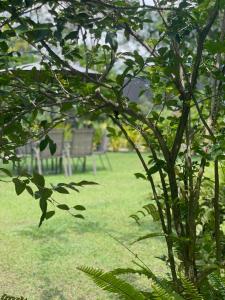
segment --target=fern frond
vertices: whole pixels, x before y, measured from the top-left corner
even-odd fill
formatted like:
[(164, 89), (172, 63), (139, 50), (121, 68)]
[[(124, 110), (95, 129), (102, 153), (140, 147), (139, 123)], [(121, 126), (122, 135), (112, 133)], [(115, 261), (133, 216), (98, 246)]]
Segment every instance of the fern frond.
[(88, 267), (84, 266), (80, 266), (82, 267), (78, 267), (78, 269), (85, 273), (93, 280), (95, 284), (104, 290), (118, 295), (120, 299), (129, 300), (142, 300), (146, 299), (143, 295), (142, 293), (137, 290), (131, 285), (125, 281), (121, 279), (118, 278), (109, 272), (105, 273), (101, 270)]
[(139, 221), (140, 219), (137, 215), (133, 214), (128, 217), (130, 217), (134, 219), (138, 226), (139, 225), (140, 227), (140, 222)]
[(146, 299), (151, 300), (155, 300), (154, 296), (152, 292), (141, 291), (143, 295), (144, 295)]
[(131, 274), (146, 275), (148, 277), (149, 277), (147, 273), (146, 273), (144, 269), (139, 270), (130, 268), (118, 268), (113, 270), (109, 272), (107, 272), (113, 275), (120, 275), (127, 274)]
[(158, 284), (154, 284), (152, 287), (153, 291), (153, 293), (152, 293), (155, 300), (174, 300), (174, 298), (171, 298), (167, 292), (160, 286)]
[(151, 203), (146, 205), (142, 206), (143, 210), (138, 210), (136, 213), (129, 216), (130, 217), (134, 219), (139, 226), (140, 224), (139, 220), (140, 222), (141, 217), (145, 217), (149, 215), (151, 215), (152, 218), (154, 222), (157, 221), (159, 221), (159, 214), (157, 209), (154, 204)]
[(154, 204), (148, 204), (142, 207), (147, 211), (147, 213), (151, 215), (153, 219), (153, 221), (158, 221), (160, 219), (158, 211)]
[(158, 284), (153, 284), (152, 288), (153, 290), (153, 299), (158, 300), (184, 300), (184, 298), (176, 293), (170, 291)]
[[(172, 297), (175, 297), (171, 299), (180, 300), (184, 300), (184, 298), (176, 292), (175, 291), (173, 287), (173, 283), (164, 278), (157, 277), (148, 267), (148, 269), (145, 267), (136, 262), (134, 262), (137, 266), (141, 268), (141, 270), (138, 270), (140, 273), (145, 275), (150, 279), (151, 279), (153, 283), (159, 287), (164, 290)], [(152, 299), (151, 296), (150, 299)], [(153, 299), (155, 299), (154, 297)]]
[(182, 295), (177, 293), (174, 289), (173, 283), (164, 278), (159, 278), (158, 281), (158, 285), (159, 285), (165, 290), (166, 290), (169, 295), (175, 299), (173, 300), (184, 300), (183, 296)]
[(209, 275), (208, 274), (209, 283), (212, 287), (213, 289), (217, 291), (219, 295), (221, 300), (225, 300), (225, 286), (224, 279), (219, 274), (214, 272)]
[(195, 285), (188, 279), (186, 277), (182, 276), (181, 275), (181, 280), (184, 290), (185, 298), (189, 300), (204, 300), (202, 296), (199, 292)]

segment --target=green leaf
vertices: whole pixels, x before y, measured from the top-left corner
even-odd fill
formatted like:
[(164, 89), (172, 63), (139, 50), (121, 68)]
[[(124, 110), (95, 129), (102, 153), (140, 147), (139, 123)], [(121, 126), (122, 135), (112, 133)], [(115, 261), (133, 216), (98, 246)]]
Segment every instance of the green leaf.
[(79, 35), (79, 31), (77, 30), (75, 31), (73, 31), (68, 34), (65, 36), (65, 40), (74, 40), (78, 39)]
[(49, 148), (51, 155), (54, 155), (56, 151), (57, 147), (56, 143), (54, 143), (51, 139), (49, 142)]
[(26, 186), (26, 184), (24, 182), (17, 178), (13, 178), (13, 181), (15, 185), (15, 190), (17, 195), (19, 195), (25, 190)]
[[(116, 81), (118, 85), (122, 86), (124, 82), (124, 75), (122, 74), (118, 74), (116, 77)], [(110, 132), (108, 129), (108, 128), (106, 129)]]
[(116, 136), (116, 130), (112, 127), (107, 126), (107, 130), (110, 135), (115, 136)]
[(73, 108), (73, 104), (71, 103), (63, 103), (61, 108), (60, 111), (61, 112), (65, 112), (71, 110)]
[(45, 139), (44, 139), (40, 142), (39, 147), (40, 151), (42, 151), (47, 147), (49, 140), (47, 136), (46, 135)]
[(58, 192), (58, 193), (65, 194), (69, 194), (69, 191), (65, 188), (61, 186), (58, 186), (54, 187), (54, 190)]
[(46, 199), (50, 198), (53, 192), (50, 188), (41, 188), (39, 191), (39, 193), (40, 197)]
[(40, 197), (40, 191), (38, 190), (39, 191), (35, 191), (34, 194), (34, 198), (36, 199), (40, 199), (41, 195)]
[(25, 2), (27, 7), (32, 6), (34, 2), (32, 1), (34, 0), (25, 0)]
[(45, 39), (52, 34), (51, 30), (48, 28), (35, 28), (35, 29), (27, 31), (26, 34), (29, 40), (29, 42), (38, 42), (44, 39)]
[(223, 41), (207, 41), (205, 45), (205, 46), (208, 51), (209, 52), (213, 54), (221, 53), (225, 53), (225, 42)]
[(68, 205), (64, 204), (61, 204), (57, 205), (58, 208), (62, 210), (69, 210), (70, 209)]
[(22, 24), (18, 26), (15, 28), (15, 29), (18, 35), (19, 34), (24, 33), (28, 31), (29, 28), (27, 24)]
[(30, 186), (26, 186), (26, 189), (28, 193), (32, 196), (34, 196), (34, 194), (32, 188)]
[(144, 174), (140, 173), (136, 173), (134, 174), (137, 179), (141, 178), (146, 180), (146, 176)]
[[(98, 183), (91, 181), (81, 180), (83, 181), (81, 181), (74, 185), (80, 186), (91, 185), (98, 185)], [(70, 183), (72, 185), (75, 183)]]
[(79, 214), (74, 215), (76, 214), (72, 214), (72, 216), (76, 218), (85, 219), (83, 215)]
[(157, 171), (161, 168), (156, 164), (154, 166), (150, 167), (148, 171), (148, 175), (152, 175), (157, 172), (159, 172)]
[(68, 184), (67, 187), (79, 193), (80, 191), (72, 185), (70, 184)]
[(73, 186), (76, 184), (72, 183), (68, 183), (70, 184), (64, 183), (59, 183), (58, 186), (66, 187), (70, 189), (77, 191), (75, 192), (81, 192), (76, 188)]
[(35, 172), (33, 174), (33, 178), (32, 176), (31, 181), (38, 187), (44, 187), (45, 185), (45, 180), (43, 176), (44, 175), (39, 174)]
[(133, 61), (135, 60), (130, 59), (126, 59), (124, 62), (125, 64), (131, 68), (132, 68), (135, 62)]
[(47, 199), (43, 198), (40, 198), (39, 203), (39, 207), (40, 205), (41, 210), (45, 215), (47, 211)]
[(55, 211), (48, 211), (46, 214), (46, 219), (50, 219), (53, 215), (54, 217)]
[(141, 68), (142, 67), (143, 67), (145, 62), (144, 61), (143, 57), (135, 50), (134, 53), (135, 60)]
[(47, 209), (47, 200), (43, 198), (40, 198), (39, 203), (40, 209), (41, 207), (42, 214), (40, 218), (39, 224), (39, 228), (41, 226), (43, 222), (46, 217)]
[(1, 41), (0, 44), (0, 48), (1, 52), (7, 52), (9, 48), (6, 42), (5, 41)]
[(83, 206), (81, 205), (78, 205), (74, 206), (74, 209), (82, 211), (86, 210), (87, 209)]
[(12, 175), (10, 171), (4, 168), (0, 168), (0, 171), (6, 174), (7, 176), (12, 177)]
[(145, 235), (141, 237), (140, 237), (133, 242), (131, 243), (133, 244), (139, 241), (155, 237), (162, 237), (164, 236), (165, 238), (165, 234), (157, 232), (158, 233), (152, 233)]

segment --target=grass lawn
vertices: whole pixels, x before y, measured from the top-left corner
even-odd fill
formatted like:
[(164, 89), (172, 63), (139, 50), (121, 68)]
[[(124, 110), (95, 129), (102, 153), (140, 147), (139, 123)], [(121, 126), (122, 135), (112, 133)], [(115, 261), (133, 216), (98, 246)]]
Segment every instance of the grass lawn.
[[(85, 220), (75, 219), (65, 212), (57, 210), (56, 215), (38, 228), (40, 213), (38, 202), (25, 193), (20, 196), (16, 196), (13, 185), (9, 183), (0, 183), (0, 276), (0, 296), (4, 293), (16, 296), (23, 296), (30, 300), (64, 299), (69, 300), (97, 300), (117, 299), (112, 296), (103, 292), (98, 288), (81, 272), (76, 269), (77, 266), (82, 265), (92, 266), (108, 270), (118, 267), (124, 267), (133, 266), (132, 261), (135, 257), (107, 234), (109, 233), (131, 248), (151, 269), (159, 274), (166, 271), (160, 261), (155, 257), (163, 254), (165, 250), (163, 238), (154, 238), (130, 246), (130, 243), (138, 237), (150, 232), (159, 231), (157, 224), (152, 222), (151, 217), (143, 218), (140, 228), (129, 215), (135, 212), (149, 202), (150, 197), (148, 183), (140, 179), (136, 179), (133, 173), (142, 171), (141, 165), (134, 153), (111, 153), (110, 158), (114, 171), (101, 170), (99, 163), (96, 177), (92, 174), (91, 165), (91, 159), (88, 163), (89, 170), (85, 173), (79, 173), (67, 179), (63, 175), (47, 176), (47, 181), (51, 183), (90, 180), (98, 182), (100, 186), (90, 186), (83, 188), (80, 193), (73, 192), (69, 195), (58, 194), (56, 199), (63, 203), (72, 204), (81, 204), (86, 207)], [(138, 286), (148, 287), (142, 277), (130, 277), (129, 279)]]

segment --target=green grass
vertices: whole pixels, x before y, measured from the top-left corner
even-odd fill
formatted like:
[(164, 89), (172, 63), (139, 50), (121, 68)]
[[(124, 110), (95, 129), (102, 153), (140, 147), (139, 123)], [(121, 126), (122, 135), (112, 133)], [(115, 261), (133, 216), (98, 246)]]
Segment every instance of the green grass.
[[(138, 237), (150, 232), (159, 231), (157, 224), (152, 222), (151, 217), (145, 217), (140, 227), (128, 216), (149, 202), (150, 194), (148, 183), (140, 179), (136, 179), (133, 173), (142, 171), (141, 165), (134, 153), (111, 153), (110, 158), (114, 171), (101, 170), (99, 163), (96, 177), (91, 172), (91, 161), (87, 161), (89, 169), (86, 173), (79, 173), (67, 179), (62, 175), (48, 176), (46, 180), (50, 183), (77, 181), (84, 179), (98, 182), (100, 186), (90, 186), (83, 188), (80, 193), (73, 192), (69, 195), (57, 194), (57, 200), (71, 205), (80, 204), (86, 206), (85, 220), (75, 219), (65, 212), (57, 210), (56, 215), (38, 228), (40, 213), (38, 202), (25, 193), (20, 196), (16, 196), (13, 185), (9, 183), (0, 183), (0, 202), (1, 206), (0, 215), (0, 295), (4, 293), (16, 296), (23, 296), (29, 299), (41, 300), (54, 299), (97, 300), (115, 299), (110, 295), (106, 294), (98, 288), (82, 273), (75, 268), (80, 265), (94, 266), (106, 270), (110, 270), (116, 267), (125, 267), (132, 266), (133, 255), (112, 238), (108, 233), (118, 239), (140, 256), (151, 269), (159, 274), (166, 271), (160, 261), (155, 256), (163, 255), (165, 250), (163, 238), (153, 238), (130, 246), (130, 243)], [(147, 284), (142, 277), (138, 278), (133, 276), (128, 279), (138, 285), (147, 288)]]

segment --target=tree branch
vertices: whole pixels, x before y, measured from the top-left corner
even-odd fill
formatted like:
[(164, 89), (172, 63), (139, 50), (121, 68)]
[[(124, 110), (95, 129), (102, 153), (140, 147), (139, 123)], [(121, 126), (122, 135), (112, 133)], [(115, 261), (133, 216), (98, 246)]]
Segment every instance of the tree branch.
[(96, 90), (96, 96), (99, 100), (103, 101), (106, 105), (119, 113), (126, 114), (130, 116), (135, 118), (135, 119), (140, 121), (151, 129), (158, 141), (162, 151), (166, 160), (166, 161), (170, 161), (170, 152), (164, 139), (164, 138), (158, 128), (158, 127), (153, 124), (150, 120), (145, 118), (140, 112), (136, 112), (133, 110), (127, 107), (125, 107), (108, 99), (101, 94), (99, 90)]
[(195, 88), (197, 81), (198, 73), (202, 57), (203, 47), (204, 49), (204, 43), (207, 36), (218, 14), (219, 10), (219, 0), (216, 0), (213, 11), (211, 13), (209, 17), (206, 25), (203, 29), (203, 30), (199, 32), (198, 36), (197, 47), (197, 51), (195, 60), (191, 77), (191, 90), (192, 92)]

